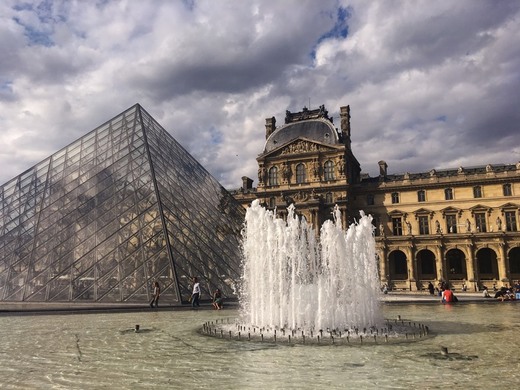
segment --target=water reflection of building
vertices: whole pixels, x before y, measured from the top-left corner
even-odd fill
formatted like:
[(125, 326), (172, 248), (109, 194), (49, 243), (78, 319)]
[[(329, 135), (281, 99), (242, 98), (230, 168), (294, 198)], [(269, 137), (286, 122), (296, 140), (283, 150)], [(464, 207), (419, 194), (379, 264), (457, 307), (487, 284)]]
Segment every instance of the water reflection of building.
[(520, 278), (520, 234), (518, 230), (520, 203), (520, 164), (490, 164), (486, 166), (436, 170), (420, 173), (389, 174), (387, 164), (383, 161), (378, 162), (380, 174), (376, 177), (361, 174), (360, 166), (351, 149), (350, 128), (350, 110), (348, 106), (340, 108), (340, 129), (336, 129), (324, 106), (314, 110), (304, 109), (296, 114), (287, 111), (284, 125), (277, 127), (275, 117), (266, 119), (266, 142), (264, 150), (258, 157), (258, 184), (255, 189), (250, 178), (244, 176), (242, 188), (232, 193), (245, 208), (254, 199), (259, 199), (268, 207), (283, 215), (287, 204), (294, 203), (297, 211), (317, 228), (330, 217), (333, 206), (338, 204), (344, 216), (344, 222), (353, 220), (361, 210), (373, 215), (381, 281), (398, 289), (415, 290), (424, 289), (429, 281), (448, 281), (457, 288), (467, 285), (469, 289), (507, 285)]
[(161, 303), (165, 305), (187, 301), (191, 294), (190, 276), (199, 276), (204, 297), (209, 298), (214, 289), (219, 288), (228, 297), (233, 297), (240, 264), (239, 235), (245, 211), (215, 179), (140, 106), (135, 105), (0, 187), (0, 301), (25, 302), (58, 302), (143, 303), (151, 299), (152, 283), (158, 280), (161, 286)]

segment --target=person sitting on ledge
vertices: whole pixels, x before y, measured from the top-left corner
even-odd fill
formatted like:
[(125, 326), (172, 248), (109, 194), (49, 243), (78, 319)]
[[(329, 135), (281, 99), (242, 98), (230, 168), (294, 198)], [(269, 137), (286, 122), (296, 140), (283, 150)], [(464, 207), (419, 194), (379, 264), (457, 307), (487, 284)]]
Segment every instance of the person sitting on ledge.
[(445, 289), (443, 289), (441, 296), (441, 302), (444, 303), (448, 303), (457, 302), (458, 300), (453, 293), (447, 286)]
[(499, 299), (503, 301), (504, 300), (504, 296), (506, 293), (507, 289), (505, 287), (501, 287), (495, 294), (494, 297), (495, 299)]
[[(502, 296), (496, 297), (502, 301), (511, 300), (515, 300), (515, 296), (510, 289), (502, 288), (499, 292), (503, 292), (504, 293), (500, 295)], [(498, 295), (498, 291), (497, 293)]]
[(488, 288), (485, 286), (483, 286), (483, 290), (482, 293), (484, 298), (491, 298), (490, 293), (489, 295)]

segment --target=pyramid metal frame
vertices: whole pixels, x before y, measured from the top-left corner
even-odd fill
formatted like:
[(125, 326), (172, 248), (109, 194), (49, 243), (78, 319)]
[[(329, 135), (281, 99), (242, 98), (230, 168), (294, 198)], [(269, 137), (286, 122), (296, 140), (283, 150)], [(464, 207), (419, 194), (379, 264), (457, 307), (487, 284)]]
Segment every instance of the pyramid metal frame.
[(209, 297), (214, 288), (219, 288), (225, 296), (233, 297), (240, 267), (240, 232), (244, 218), (244, 210), (226, 190), (165, 130), (141, 107), (141, 106), (136, 104), (0, 187), (0, 301), (31, 302), (80, 302), (131, 303), (146, 302), (151, 299), (153, 281), (158, 281), (162, 287), (161, 304), (180, 304), (190, 297), (190, 276), (200, 277), (203, 296)]

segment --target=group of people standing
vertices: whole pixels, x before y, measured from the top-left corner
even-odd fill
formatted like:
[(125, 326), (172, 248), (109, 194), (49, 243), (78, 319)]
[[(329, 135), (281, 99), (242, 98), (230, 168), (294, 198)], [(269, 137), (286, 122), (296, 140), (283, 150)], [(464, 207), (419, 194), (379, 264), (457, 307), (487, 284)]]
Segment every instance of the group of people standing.
[[(192, 277), (192, 292), (189, 300), (191, 304), (192, 308), (196, 308), (200, 307), (200, 302), (201, 290), (200, 283), (197, 277)], [(151, 308), (158, 308), (158, 304), (161, 291), (159, 283), (156, 280), (153, 285), (152, 299), (149, 304)], [(212, 304), (215, 310), (220, 310), (223, 308), (223, 299), (221, 291), (217, 288), (213, 293), (212, 300)]]

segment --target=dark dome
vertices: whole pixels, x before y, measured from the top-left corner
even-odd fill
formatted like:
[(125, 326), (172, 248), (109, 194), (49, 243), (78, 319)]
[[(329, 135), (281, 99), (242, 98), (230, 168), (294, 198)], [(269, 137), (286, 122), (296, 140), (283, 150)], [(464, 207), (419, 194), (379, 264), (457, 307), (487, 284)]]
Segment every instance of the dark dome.
[(288, 143), (293, 140), (299, 138), (304, 138), (313, 140), (322, 143), (334, 145), (339, 143), (339, 137), (337, 131), (333, 125), (329, 120), (320, 118), (295, 122), (284, 125), (274, 131), (268, 138), (264, 150), (264, 154), (278, 148), (283, 145)]

